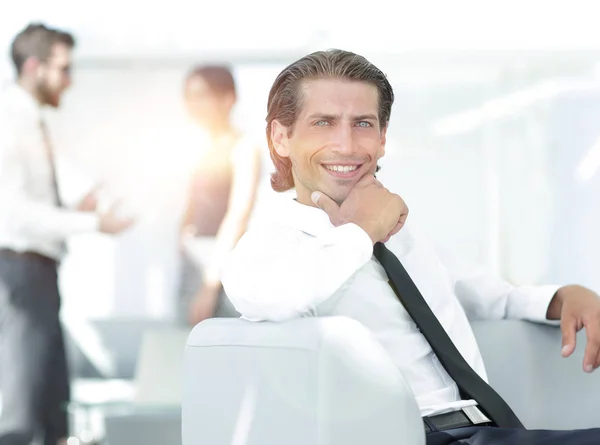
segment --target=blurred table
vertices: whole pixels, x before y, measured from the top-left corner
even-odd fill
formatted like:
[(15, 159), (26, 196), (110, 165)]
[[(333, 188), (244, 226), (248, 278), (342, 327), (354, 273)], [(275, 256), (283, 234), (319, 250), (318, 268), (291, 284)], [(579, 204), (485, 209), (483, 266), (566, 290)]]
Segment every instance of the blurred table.
[(135, 402), (135, 383), (130, 380), (116, 380), (88, 379), (75, 381), (72, 387), (72, 401), (67, 404), (66, 408), (69, 414), (71, 435), (68, 445), (122, 445), (129, 444), (162, 445), (178, 445), (180, 441), (180, 429), (181, 409), (180, 405), (143, 404)]

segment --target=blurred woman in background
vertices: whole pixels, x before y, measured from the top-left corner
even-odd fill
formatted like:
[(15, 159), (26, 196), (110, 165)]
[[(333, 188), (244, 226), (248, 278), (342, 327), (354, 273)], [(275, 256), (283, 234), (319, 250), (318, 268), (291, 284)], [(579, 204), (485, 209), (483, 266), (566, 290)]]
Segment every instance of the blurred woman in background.
[(204, 65), (195, 68), (187, 75), (184, 85), (184, 97), (187, 111), (195, 123), (202, 127), (208, 137), (208, 144), (203, 151), (199, 162), (193, 173), (186, 208), (181, 226), (182, 245), (184, 249), (184, 260), (180, 294), (188, 322), (193, 325), (211, 316), (234, 316), (238, 315), (222, 291), (220, 271), (223, 260), (245, 231), (255, 202), (260, 177), (261, 157), (259, 149), (232, 124), (231, 114), (237, 98), (233, 75), (226, 66)]

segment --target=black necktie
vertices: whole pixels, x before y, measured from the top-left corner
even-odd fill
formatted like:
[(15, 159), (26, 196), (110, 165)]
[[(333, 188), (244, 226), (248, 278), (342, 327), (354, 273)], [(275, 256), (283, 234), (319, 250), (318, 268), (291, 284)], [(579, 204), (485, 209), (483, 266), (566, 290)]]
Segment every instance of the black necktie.
[(48, 159), (51, 175), (52, 186), (52, 190), (54, 197), (55, 204), (59, 207), (63, 206), (60, 196), (58, 185), (57, 177), (56, 168), (53, 150), (50, 140), (47, 128), (44, 121), (41, 119), (40, 123), (45, 149)]
[[(54, 202), (57, 207), (63, 207), (63, 203), (60, 197), (60, 193), (58, 184), (54, 153), (47, 128), (44, 121), (40, 119), (40, 124), (44, 146), (48, 160), (51, 176), (51, 185)], [(66, 254), (67, 250), (67, 245), (65, 240), (61, 240), (59, 247), (62, 255)]]
[(374, 254), (385, 270), (399, 299), (427, 341), (445, 369), (466, 396), (477, 401), (480, 409), (500, 427), (509, 428), (523, 428), (522, 424), (509, 406), (470, 366), (462, 356), (432, 311), (405, 269), (396, 256), (381, 243), (376, 243), (374, 247)]

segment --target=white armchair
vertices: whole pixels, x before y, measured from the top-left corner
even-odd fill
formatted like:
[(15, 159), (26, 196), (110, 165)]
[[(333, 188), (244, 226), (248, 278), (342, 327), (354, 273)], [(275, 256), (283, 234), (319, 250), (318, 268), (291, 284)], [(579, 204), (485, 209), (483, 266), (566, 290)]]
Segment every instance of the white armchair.
[[(252, 323), (237, 319), (211, 319), (196, 326), (189, 336), (186, 349), (182, 419), (183, 445), (327, 445), (400, 444), (421, 445), (425, 443), (424, 428), (416, 402), (410, 389), (401, 374), (382, 347), (360, 323), (344, 317), (301, 318), (283, 323)], [(600, 416), (597, 409), (597, 396), (600, 385), (598, 375), (587, 376), (582, 372), (583, 335), (576, 356), (567, 360), (560, 358), (560, 332), (559, 328), (516, 321), (473, 323), (492, 385), (505, 398), (528, 428), (574, 428), (600, 426)]]

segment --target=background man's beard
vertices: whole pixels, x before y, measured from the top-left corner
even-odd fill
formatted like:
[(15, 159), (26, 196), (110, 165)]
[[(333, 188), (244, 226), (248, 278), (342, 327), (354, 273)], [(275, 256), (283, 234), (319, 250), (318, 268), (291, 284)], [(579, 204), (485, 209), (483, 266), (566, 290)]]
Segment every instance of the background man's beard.
[(43, 83), (39, 83), (37, 87), (37, 93), (38, 97), (42, 104), (51, 106), (55, 108), (59, 107), (60, 99), (60, 94), (55, 92), (54, 92)]

